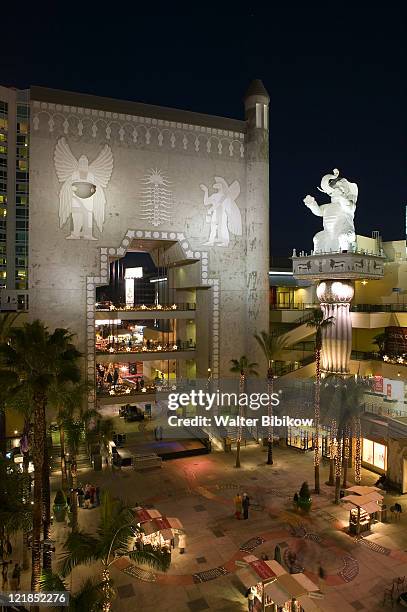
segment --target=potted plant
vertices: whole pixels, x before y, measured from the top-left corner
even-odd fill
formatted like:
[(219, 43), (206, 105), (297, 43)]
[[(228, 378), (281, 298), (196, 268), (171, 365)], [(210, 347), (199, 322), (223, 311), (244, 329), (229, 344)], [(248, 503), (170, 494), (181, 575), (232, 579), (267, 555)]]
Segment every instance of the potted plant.
[(55, 496), (53, 508), (53, 512), (56, 522), (64, 522), (67, 508), (67, 504), (65, 495), (62, 490), (58, 490)]
[(309, 487), (307, 482), (303, 482), (303, 483), (299, 492), (297, 502), (297, 507), (305, 512), (309, 512), (312, 504), (312, 499), (310, 494)]

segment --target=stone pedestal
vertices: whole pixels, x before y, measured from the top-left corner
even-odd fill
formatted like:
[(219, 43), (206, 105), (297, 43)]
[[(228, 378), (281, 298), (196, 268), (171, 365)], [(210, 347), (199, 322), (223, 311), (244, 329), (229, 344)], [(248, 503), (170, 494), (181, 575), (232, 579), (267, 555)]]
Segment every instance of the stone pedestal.
[(331, 373), (344, 374), (349, 373), (349, 364), (352, 346), (352, 327), (350, 309), (350, 304), (354, 294), (353, 281), (364, 279), (374, 280), (382, 278), (384, 274), (384, 255), (364, 252), (353, 252), (307, 254), (301, 253), (298, 257), (294, 251), (292, 259), (293, 263), (293, 274), (296, 279), (317, 281), (317, 295), (320, 303), (324, 318), (334, 317), (333, 324), (323, 328), (322, 364), (322, 371)]
[(352, 326), (350, 312), (350, 303), (354, 294), (353, 282), (346, 280), (326, 280), (318, 283), (317, 290), (317, 295), (321, 305), (321, 309), (325, 319), (333, 317), (332, 324), (328, 325), (322, 329), (323, 345), (321, 355), (322, 367), (322, 371), (333, 373), (344, 374), (349, 373), (349, 362), (351, 354), (352, 344)]

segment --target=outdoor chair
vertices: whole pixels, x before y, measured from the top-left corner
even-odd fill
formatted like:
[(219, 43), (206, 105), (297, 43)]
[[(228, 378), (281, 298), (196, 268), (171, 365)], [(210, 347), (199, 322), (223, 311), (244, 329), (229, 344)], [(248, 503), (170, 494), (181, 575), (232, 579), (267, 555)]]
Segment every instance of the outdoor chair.
[(392, 603), (394, 602), (395, 588), (395, 584), (393, 581), (392, 587), (384, 590), (383, 605), (384, 605), (389, 598)]

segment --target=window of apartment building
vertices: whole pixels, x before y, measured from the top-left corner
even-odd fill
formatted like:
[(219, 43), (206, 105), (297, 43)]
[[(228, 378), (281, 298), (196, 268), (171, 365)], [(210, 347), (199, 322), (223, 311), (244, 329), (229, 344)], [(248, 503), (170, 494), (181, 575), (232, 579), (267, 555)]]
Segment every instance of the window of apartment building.
[(7, 157), (4, 156), (0, 154), (0, 167), (7, 167)]
[[(21, 245), (22, 244), (17, 244), (15, 250), (17, 256), (27, 256), (28, 254), (28, 246), (27, 244)], [(1, 254), (1, 250), (0, 252)]]
[(26, 268), (27, 266), (27, 257), (16, 257), (15, 259), (15, 263), (17, 268)]
[[(27, 206), (28, 204), (28, 197), (26, 196), (17, 196), (16, 199), (16, 204), (19, 206)], [(0, 201), (1, 203), (1, 199)]]
[(0, 130), (4, 132), (6, 132), (8, 129), (8, 120), (0, 116)]
[(7, 264), (7, 258), (4, 256), (0, 255), (0, 267), (5, 267)]
[[(16, 169), (22, 171), (27, 172), (28, 170), (28, 164), (27, 160), (16, 159)], [(22, 173), (17, 173), (20, 174)]]

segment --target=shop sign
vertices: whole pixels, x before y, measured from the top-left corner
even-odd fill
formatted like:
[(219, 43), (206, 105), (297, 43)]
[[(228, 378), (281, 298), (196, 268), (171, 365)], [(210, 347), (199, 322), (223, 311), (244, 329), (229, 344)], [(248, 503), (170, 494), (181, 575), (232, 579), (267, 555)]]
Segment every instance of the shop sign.
[(383, 377), (381, 376), (374, 376), (373, 389), (375, 392), (379, 393), (383, 393)]

